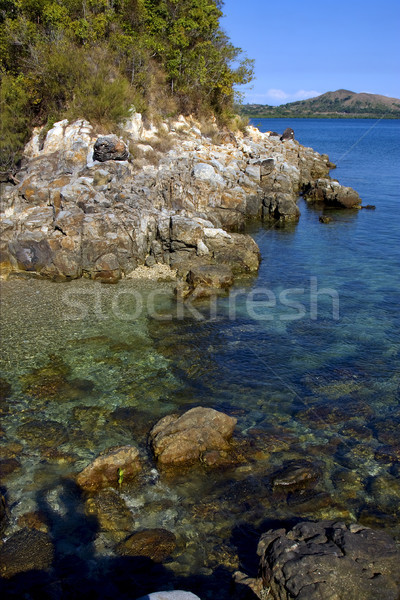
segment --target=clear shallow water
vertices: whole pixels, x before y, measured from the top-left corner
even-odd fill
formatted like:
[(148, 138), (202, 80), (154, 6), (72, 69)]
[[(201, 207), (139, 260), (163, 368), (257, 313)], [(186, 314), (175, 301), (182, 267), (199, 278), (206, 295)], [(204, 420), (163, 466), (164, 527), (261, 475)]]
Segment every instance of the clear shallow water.
[[(19, 461), (13, 472), (3, 463), (2, 485), (6, 487), (13, 518), (10, 531), (18, 529), (25, 514), (47, 505), (64, 525), (52, 528), (61, 558), (78, 555), (86, 569), (89, 564), (112, 571), (115, 532), (96, 531), (86, 539), (74, 518), (62, 521), (64, 512), (82, 514), (83, 499), (72, 492), (66, 493), (66, 477), (79, 470), (100, 451), (114, 445), (135, 442), (148, 460), (147, 433), (160, 416), (201, 404), (223, 410), (238, 417), (238, 443), (248, 449), (244, 463), (226, 470), (196, 471), (173, 479), (151, 472), (136, 486), (125, 486), (122, 495), (134, 515), (135, 530), (161, 526), (176, 533), (179, 547), (161, 570), (143, 570), (147, 582), (136, 588), (140, 593), (172, 585), (197, 591), (202, 598), (228, 595), (231, 572), (252, 559), (259, 532), (274, 523), (301, 518), (339, 518), (385, 528), (400, 540), (399, 357), (399, 237), (400, 121), (328, 120), (258, 120), (261, 130), (293, 128), (299, 141), (327, 154), (339, 167), (331, 174), (359, 191), (364, 204), (376, 204), (376, 211), (327, 211), (334, 221), (326, 226), (318, 222), (319, 213), (300, 200), (301, 218), (297, 226), (252, 230), (264, 258), (258, 276), (219, 301), (215, 313), (206, 303), (180, 314), (167, 285), (155, 298), (152, 285), (127, 282), (111, 287), (81, 281), (63, 285), (34, 281), (10, 281), (2, 283), (2, 375), (12, 386), (12, 393), (2, 414), (1, 459)], [(304, 492), (276, 495), (270, 477), (289, 461), (305, 461), (315, 469), (316, 484)], [(60, 454), (51, 456), (40, 435), (33, 436), (28, 423), (53, 421), (65, 427), (52, 435)], [(138, 289), (142, 294), (144, 310), (138, 311)], [(117, 587), (125, 581), (119, 564)], [(159, 315), (173, 315), (172, 319), (153, 318), (155, 309)], [(93, 586), (101, 580), (93, 569)], [(77, 532), (75, 536), (66, 535), (66, 528)]]

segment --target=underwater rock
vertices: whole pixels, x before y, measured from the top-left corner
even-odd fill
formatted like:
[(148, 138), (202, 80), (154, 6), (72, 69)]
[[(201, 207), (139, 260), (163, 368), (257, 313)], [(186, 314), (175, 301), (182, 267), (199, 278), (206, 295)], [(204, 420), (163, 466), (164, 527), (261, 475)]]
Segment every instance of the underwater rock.
[(9, 405), (7, 401), (9, 397), (11, 394), (11, 386), (5, 379), (1, 378), (0, 379), (0, 415), (9, 413)]
[(28, 422), (27, 422), (17, 428), (17, 432), (18, 436), (27, 442), (32, 447), (42, 449), (61, 446), (60, 445), (68, 441), (68, 433), (65, 427), (61, 423), (50, 420), (33, 420)]
[(323, 215), (319, 217), (319, 222), (324, 224), (328, 224), (328, 223), (332, 222), (332, 218), (324, 215)]
[(7, 504), (7, 502), (5, 497), (1, 491), (0, 492), (0, 535), (6, 527), (8, 522), (9, 516), (9, 510)]
[(397, 600), (400, 592), (400, 553), (393, 539), (384, 533), (355, 524), (347, 526), (343, 523), (332, 521), (302, 522), (288, 531), (284, 529), (270, 530), (261, 537), (257, 551), (260, 557), (260, 569), (264, 590), (268, 589), (273, 598), (277, 600), (318, 600), (322, 598), (332, 600)]
[(39, 368), (35, 369), (31, 372), (21, 377), (22, 386), (24, 393), (39, 399), (49, 399), (61, 397), (67, 385), (66, 378), (70, 371), (69, 367), (58, 357), (52, 356), (50, 362)]
[(134, 527), (134, 521), (133, 516), (122, 497), (113, 489), (100, 490), (95, 496), (88, 498), (85, 504), (85, 513), (89, 516), (96, 517), (99, 525), (102, 530), (114, 533), (114, 537), (119, 541), (125, 538), (127, 534), (133, 531)]
[(132, 535), (121, 543), (117, 545), (116, 550), (117, 554), (124, 556), (136, 556), (147, 557), (157, 563), (162, 562), (172, 554), (176, 547), (176, 536), (171, 532), (165, 529), (159, 528), (137, 532)]
[(321, 469), (317, 466), (311, 463), (304, 461), (295, 461), (287, 464), (271, 476), (271, 480), (274, 491), (284, 491), (286, 492), (305, 489), (314, 486), (321, 476)]
[(77, 476), (77, 482), (80, 487), (87, 491), (93, 491), (100, 488), (110, 486), (117, 486), (119, 482), (130, 480), (138, 474), (141, 470), (141, 466), (138, 449), (130, 445), (125, 445), (108, 449), (102, 453)]
[(46, 533), (32, 529), (23, 529), (9, 537), (0, 548), (0, 574), (2, 577), (9, 578), (19, 573), (36, 570), (44, 570), (49, 568), (52, 563), (54, 554), (53, 545), (50, 538)]
[(150, 432), (150, 438), (153, 451), (159, 463), (166, 465), (190, 464), (201, 459), (202, 455), (210, 450), (223, 451), (229, 450), (229, 440), (233, 433), (237, 419), (210, 408), (196, 407), (188, 411), (181, 416), (175, 415), (166, 416), (157, 423)]
[(8, 458), (6, 459), (0, 460), (0, 481), (4, 479), (6, 477), (11, 474), (21, 466), (18, 460), (14, 458)]

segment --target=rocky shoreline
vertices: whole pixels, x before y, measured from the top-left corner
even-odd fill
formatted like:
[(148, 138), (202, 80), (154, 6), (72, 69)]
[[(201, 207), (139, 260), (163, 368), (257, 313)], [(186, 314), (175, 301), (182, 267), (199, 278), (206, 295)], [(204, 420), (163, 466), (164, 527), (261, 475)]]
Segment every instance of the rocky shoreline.
[(290, 129), (280, 136), (272, 132), (264, 133), (253, 127), (247, 127), (245, 133), (220, 132), (212, 122), (204, 135), (197, 120), (184, 117), (155, 126), (144, 127), (140, 114), (134, 113), (120, 132), (120, 136), (98, 134), (90, 124), (84, 121), (56, 123), (47, 133), (37, 129), (26, 147), (21, 168), (12, 180), (1, 184), (0, 269), (2, 279), (23, 274), (60, 281), (86, 277), (103, 282), (114, 283), (124, 277), (132, 277), (138, 267), (160, 265), (167, 267), (181, 281), (178, 290), (182, 297), (202, 297), (231, 286), (238, 274), (257, 272), (260, 260), (259, 250), (252, 238), (242, 233), (249, 219), (278, 225), (299, 220), (300, 213), (296, 203), (301, 193), (309, 202), (331, 207), (360, 208), (358, 193), (330, 178), (329, 171), (334, 167), (329, 158), (299, 144)]

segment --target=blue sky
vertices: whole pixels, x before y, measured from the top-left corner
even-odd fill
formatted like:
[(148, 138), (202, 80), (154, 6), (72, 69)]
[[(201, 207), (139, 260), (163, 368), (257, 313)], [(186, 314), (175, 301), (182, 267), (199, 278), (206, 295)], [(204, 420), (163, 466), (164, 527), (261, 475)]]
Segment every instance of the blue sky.
[(322, 93), (342, 88), (357, 92), (367, 92), (400, 98), (400, 0), (335, 0), (326, 2), (319, 0), (224, 0), (222, 26), (229, 36), (233, 44), (242, 48), (249, 58), (255, 59), (255, 79), (250, 86), (242, 87), (241, 91), (245, 93), (244, 101), (276, 105), (316, 96)]

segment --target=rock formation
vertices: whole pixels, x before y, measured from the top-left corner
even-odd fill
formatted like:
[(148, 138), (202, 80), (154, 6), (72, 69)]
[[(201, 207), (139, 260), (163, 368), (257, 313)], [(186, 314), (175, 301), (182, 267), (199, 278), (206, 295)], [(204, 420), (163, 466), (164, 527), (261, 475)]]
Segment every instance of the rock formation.
[[(71, 123), (65, 120), (55, 124), (42, 141), (44, 133), (37, 129), (25, 149), (25, 155), (13, 186), (8, 182), (1, 183), (0, 268), (2, 277), (21, 272), (54, 280), (68, 280), (85, 276), (98, 281), (112, 283), (130, 275), (140, 265), (166, 264), (177, 270), (184, 283), (184, 295), (192, 294), (197, 280), (201, 288), (199, 296), (207, 295), (214, 286), (226, 288), (238, 273), (256, 271), (260, 260), (258, 248), (250, 238), (239, 233), (248, 219), (284, 222), (295, 221), (300, 217), (296, 199), (304, 190), (308, 199), (336, 206), (351, 207), (359, 203), (358, 194), (329, 179), (329, 158), (301, 145), (288, 132), (280, 138), (248, 127), (245, 135), (220, 135), (217, 143), (202, 135), (197, 122), (192, 119), (181, 117), (176, 121), (145, 129), (139, 114), (133, 113), (124, 126), (124, 141), (114, 135), (96, 136), (91, 125), (82, 120)], [(226, 275), (216, 282), (216, 267), (231, 268), (233, 277)], [(199, 269), (204, 271), (211, 265), (210, 277), (198, 277)]]
[(322, 599), (337, 600), (398, 600), (400, 592), (400, 552), (393, 539), (386, 534), (357, 524), (347, 526), (343, 523), (331, 521), (301, 522), (288, 531), (284, 529), (271, 530), (262, 535), (258, 547), (258, 553), (260, 557), (260, 580), (247, 580), (242, 573), (235, 574), (236, 583), (248, 585), (259, 598), (271, 597), (275, 600), (318, 600)]

